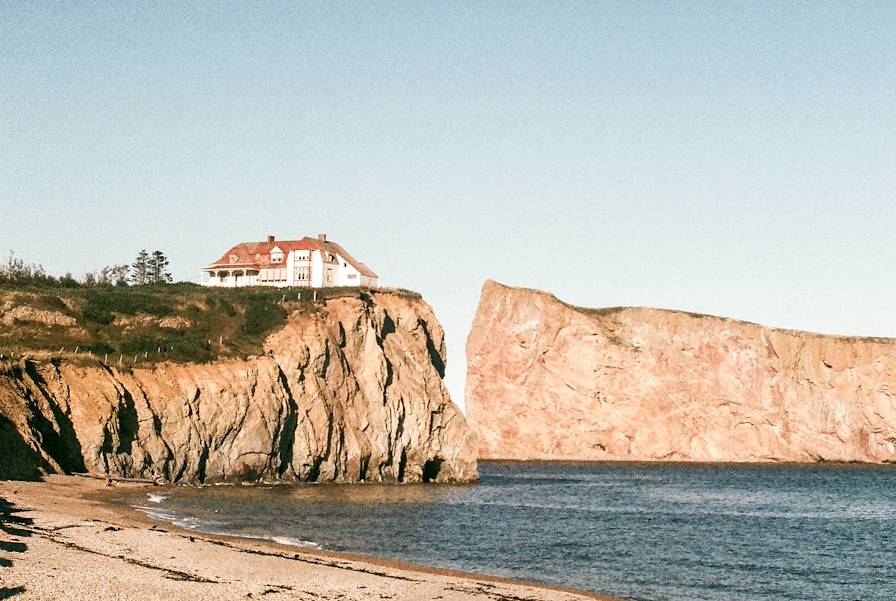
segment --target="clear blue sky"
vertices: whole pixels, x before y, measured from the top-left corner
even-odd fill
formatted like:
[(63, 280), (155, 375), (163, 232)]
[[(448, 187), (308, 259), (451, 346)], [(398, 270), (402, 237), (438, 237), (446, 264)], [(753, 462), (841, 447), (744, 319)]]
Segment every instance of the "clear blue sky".
[(0, 246), (53, 271), (81, 273), (108, 263), (130, 261), (140, 248), (165, 250), (177, 279), (195, 279), (198, 269), (238, 241), (327, 233), (380, 273), (382, 283), (421, 290), (448, 331), (450, 391), (462, 403), (465, 339), (484, 279), (551, 290), (567, 301), (590, 306), (647, 305), (715, 313), (773, 325), (835, 333), (896, 336), (896, 3), (475, 3), (159, 4), (3, 2), (0, 6)]

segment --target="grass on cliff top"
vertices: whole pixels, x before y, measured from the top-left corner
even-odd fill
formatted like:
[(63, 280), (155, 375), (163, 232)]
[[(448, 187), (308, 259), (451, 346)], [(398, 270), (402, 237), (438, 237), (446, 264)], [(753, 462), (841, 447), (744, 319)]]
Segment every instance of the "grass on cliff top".
[[(62, 314), (76, 319), (76, 326), (44, 324), (27, 317), (15, 319), (11, 325), (0, 324), (0, 353), (16, 355), (36, 351), (55, 353), (88, 353), (116, 364), (123, 355), (122, 363), (142, 365), (163, 361), (188, 362), (207, 362), (223, 357), (243, 357), (261, 353), (264, 339), (285, 324), (288, 315), (295, 310), (308, 312), (320, 309), (326, 300), (341, 297), (369, 298), (370, 290), (353, 287), (317, 289), (317, 302), (311, 289), (283, 289), (260, 287), (229, 289), (205, 287), (188, 283), (131, 287), (60, 288), (52, 287), (0, 287), (0, 313), (22, 306)], [(414, 295), (411, 291), (392, 291), (404, 295)]]

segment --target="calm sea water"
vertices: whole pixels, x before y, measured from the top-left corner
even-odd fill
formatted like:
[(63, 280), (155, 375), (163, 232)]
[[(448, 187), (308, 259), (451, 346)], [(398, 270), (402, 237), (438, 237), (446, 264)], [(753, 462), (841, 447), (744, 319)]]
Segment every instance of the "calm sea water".
[(485, 462), (480, 465), (481, 484), (468, 486), (422, 485), (318, 485), (263, 487), (166, 488), (154, 493), (123, 493), (122, 501), (188, 528), (385, 557), (421, 564), (560, 585), (641, 600), (779, 601), (788, 599), (893, 601), (896, 597), (896, 468), (859, 466), (735, 466)]

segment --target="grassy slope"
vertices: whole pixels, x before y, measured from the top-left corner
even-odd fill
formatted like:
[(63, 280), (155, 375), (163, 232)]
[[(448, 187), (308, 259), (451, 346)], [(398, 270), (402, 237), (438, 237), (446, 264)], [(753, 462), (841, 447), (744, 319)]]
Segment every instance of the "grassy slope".
[[(0, 288), (0, 309), (23, 305), (37, 309), (62, 313), (77, 319), (77, 326), (69, 327), (16, 319), (12, 326), (0, 325), (0, 351), (8, 354), (41, 351), (90, 352), (103, 358), (108, 354), (110, 364), (124, 354), (131, 363), (136, 355), (140, 364), (167, 360), (205, 362), (222, 357), (241, 357), (261, 353), (262, 340), (285, 323), (287, 315), (293, 311), (313, 311), (327, 299), (346, 296), (366, 298), (369, 291), (356, 288), (338, 288), (318, 289), (315, 304), (312, 290), (263, 288), (219, 289), (185, 284), (132, 287), (64, 288)], [(162, 328), (158, 322), (164, 317), (181, 317), (190, 321), (190, 327)]]

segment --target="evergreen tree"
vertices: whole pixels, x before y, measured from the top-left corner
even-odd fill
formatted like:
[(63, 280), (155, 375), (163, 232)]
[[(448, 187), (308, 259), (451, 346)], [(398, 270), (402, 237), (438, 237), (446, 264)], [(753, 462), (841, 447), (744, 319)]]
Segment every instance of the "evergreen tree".
[(148, 283), (149, 269), (149, 256), (146, 250), (142, 249), (138, 254), (132, 268), (131, 280), (134, 285), (143, 285)]
[(149, 283), (170, 283), (172, 280), (171, 274), (167, 271), (169, 261), (162, 251), (155, 250), (149, 258), (147, 263), (148, 267), (148, 274), (147, 278)]

